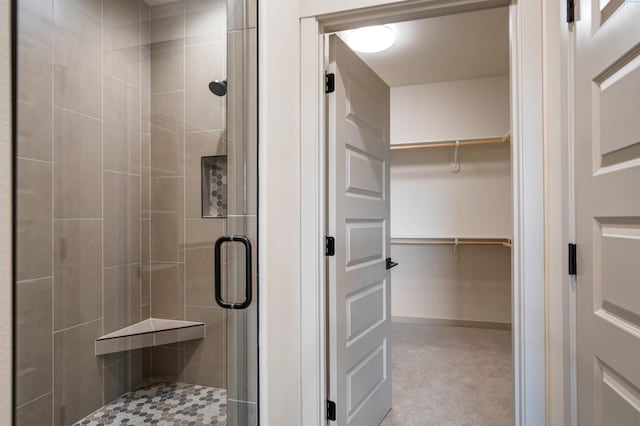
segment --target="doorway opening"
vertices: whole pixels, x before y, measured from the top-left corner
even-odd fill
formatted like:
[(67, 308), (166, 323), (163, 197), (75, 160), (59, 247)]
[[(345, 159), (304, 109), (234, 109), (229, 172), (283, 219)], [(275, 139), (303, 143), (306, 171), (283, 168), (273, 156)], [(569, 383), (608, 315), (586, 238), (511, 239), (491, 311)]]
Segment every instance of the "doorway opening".
[[(463, 424), (472, 421), (482, 424), (510, 424), (513, 418), (512, 291), (511, 255), (512, 237), (512, 193), (509, 52), (509, 10), (503, 7), (368, 27), (364, 46), (356, 30), (340, 31), (327, 37), (328, 68), (335, 92), (327, 95), (327, 233), (335, 236), (336, 258), (328, 257), (327, 284), (328, 398), (337, 401), (337, 424), (357, 424), (361, 419), (378, 423), (390, 403), (393, 407), (381, 424)], [(385, 50), (375, 52), (375, 27), (391, 35)]]

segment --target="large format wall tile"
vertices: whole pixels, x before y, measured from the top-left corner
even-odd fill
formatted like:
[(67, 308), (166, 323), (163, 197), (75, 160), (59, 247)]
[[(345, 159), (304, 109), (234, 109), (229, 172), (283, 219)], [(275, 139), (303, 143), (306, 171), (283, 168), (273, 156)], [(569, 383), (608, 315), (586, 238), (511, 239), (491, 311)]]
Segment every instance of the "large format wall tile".
[(221, 59), (226, 58), (226, 37), (221, 37), (216, 41), (200, 45), (186, 47), (186, 88), (185, 102), (186, 110), (186, 128), (190, 131), (225, 129), (224, 119), (225, 97), (215, 96), (208, 88), (208, 84), (213, 80), (226, 80), (226, 61)]
[(19, 406), (52, 391), (52, 319), (52, 281), (50, 277), (44, 279), (22, 282), (17, 285), (17, 346), (16, 350), (17, 368), (16, 376), (17, 382), (16, 404)]
[[(70, 424), (91, 412), (107, 400), (129, 390), (151, 375), (151, 349), (111, 358), (103, 369), (103, 358), (94, 356), (94, 341), (97, 336), (151, 315), (150, 226), (150, 218), (151, 180), (151, 50), (150, 46), (151, 24), (149, 7), (140, 0), (19, 0), (19, 45), (20, 49), (18, 207), (18, 311), (19, 320), (17, 404), (25, 404), (17, 410), (17, 424)], [(171, 143), (156, 146), (164, 176), (183, 176), (184, 108), (181, 92), (177, 106), (170, 95), (156, 118)], [(163, 42), (179, 41), (180, 49), (174, 69), (160, 75), (159, 85), (184, 87), (184, 16), (182, 12), (162, 21), (174, 25), (178, 37)], [(171, 315), (184, 316), (184, 294), (173, 308), (169, 302), (158, 305)], [(172, 277), (178, 292), (184, 293), (183, 266), (176, 266)], [(176, 213), (174, 230), (184, 229), (183, 213)], [(160, 50), (159, 62), (173, 59), (175, 52)], [(184, 9), (182, 4), (163, 8), (166, 13)], [(169, 37), (172, 31), (162, 25), (155, 29)], [(173, 244), (177, 258), (182, 242)], [(143, 355), (148, 368), (143, 375)], [(182, 201), (175, 212), (185, 209)]]
[[(187, 45), (195, 44), (199, 44), (216, 40), (224, 39), (227, 28), (227, 0), (190, 0), (186, 2), (186, 11), (185, 21), (186, 25), (185, 32)], [(219, 51), (214, 54), (222, 64), (227, 55), (224, 51)]]
[(111, 0), (103, 2), (104, 24), (103, 28), (104, 40), (104, 72), (136, 86), (140, 85), (141, 37), (141, 10), (138, 0)]
[(47, 161), (52, 161), (52, 74), (51, 47), (23, 36), (19, 40), (19, 62), (18, 67), (20, 77), (18, 81), (18, 156)]
[(63, 5), (60, 3), (65, 3), (75, 8), (77, 12), (81, 13), (87, 16), (91, 17), (100, 22), (102, 19), (102, 0), (54, 0), (54, 10), (61, 7)]
[(229, 92), (227, 96), (227, 145), (229, 186), (228, 184), (228, 215), (255, 215), (257, 211), (257, 59), (257, 32), (255, 28), (247, 30), (229, 32), (228, 39), (229, 49), (228, 80)]
[(52, 276), (52, 196), (51, 191), (52, 167), (50, 163), (19, 159), (18, 163), (17, 214), (17, 251), (18, 281)]
[(141, 51), (142, 58), (141, 73), (141, 106), (142, 122), (141, 129), (142, 133), (150, 135), (151, 131), (150, 129), (151, 111), (150, 107), (151, 99), (151, 74), (150, 67), (151, 55), (149, 46), (144, 46)]
[(152, 376), (152, 362), (151, 358), (152, 354), (152, 348), (145, 348), (141, 350), (142, 368), (142, 376), (143, 380), (149, 380)]
[(182, 176), (184, 171), (184, 95), (181, 91), (172, 93), (151, 95), (151, 176)]
[(140, 102), (140, 90), (121, 81), (105, 75), (104, 80), (104, 124), (103, 128), (104, 136), (104, 169), (114, 171), (135, 174), (140, 174), (140, 142), (141, 138), (140, 129), (140, 115), (141, 111)]
[(182, 264), (178, 263), (151, 263), (151, 315), (153, 318), (174, 319), (183, 319), (184, 315), (184, 268)]
[(154, 379), (157, 379), (173, 381), (184, 381), (184, 351), (183, 344), (175, 344), (171, 345), (154, 347), (152, 349), (152, 375)]
[(245, 310), (227, 311), (226, 323), (227, 335), (226, 343), (227, 351), (227, 389), (229, 398), (244, 401), (256, 402), (258, 393), (257, 384), (258, 371), (257, 356), (258, 351), (255, 327), (256, 321), (255, 302), (253, 306)]
[(251, 28), (255, 28), (257, 24), (257, 0), (227, 0), (227, 23), (229, 31), (236, 30), (241, 30)]
[(143, 219), (141, 222), (141, 287), (142, 285), (141, 294), (141, 305), (148, 305), (150, 302), (150, 232), (150, 226), (151, 222), (150, 219)]
[(55, 131), (54, 136), (55, 152), (54, 157), (55, 165), (54, 206), (56, 218), (98, 218), (102, 216), (102, 175), (101, 171), (102, 159), (101, 125), (100, 121), (59, 108), (55, 108)]
[(101, 31), (101, 1), (94, 0), (88, 1), (54, 0), (54, 18), (55, 22), (54, 43), (54, 103), (59, 106), (97, 118), (101, 117), (102, 66)]
[(184, 2), (174, 2), (169, 4), (153, 6), (150, 10), (150, 17), (151, 21), (150, 30), (150, 35), (151, 43), (155, 43), (178, 40), (182, 40), (184, 36)]
[(54, 334), (54, 425), (67, 426), (81, 419), (102, 405), (103, 378), (102, 365), (102, 360), (94, 354), (95, 339), (101, 335), (101, 320), (96, 320)]
[(215, 219), (195, 219), (187, 221), (186, 231), (187, 239), (185, 254), (186, 282), (186, 305), (216, 306), (214, 295), (214, 246), (217, 239), (225, 234), (225, 220)]
[(16, 409), (16, 426), (52, 425), (52, 405), (53, 393), (51, 392)]
[(141, 291), (141, 272), (139, 264), (107, 268), (104, 271), (104, 280), (103, 333), (106, 334), (133, 324), (140, 321)]
[(143, 360), (142, 354), (142, 350), (125, 353), (122, 357), (112, 362), (105, 365), (104, 370), (104, 403), (107, 404), (120, 396), (142, 384), (143, 380), (142, 364)]
[(148, 46), (151, 42), (151, 7), (147, 4), (146, 0), (141, 0), (143, 1), (139, 1), (141, 21), (141, 42), (142, 46)]
[(100, 318), (102, 313), (102, 220), (56, 220), (54, 232), (55, 237), (54, 296), (55, 329), (59, 330)]
[(140, 177), (118, 173), (104, 172), (104, 252), (104, 267), (124, 265), (140, 262)]
[(162, 262), (183, 262), (184, 252), (184, 179), (180, 177), (172, 178), (152, 178), (151, 189), (151, 261)]
[(53, 392), (49, 392), (48, 394), (20, 407), (16, 411), (16, 426), (52, 425), (53, 409)]
[(157, 93), (183, 90), (184, 86), (184, 43), (181, 38), (177, 41), (170, 41), (159, 43), (155, 43), (151, 45), (151, 69), (150, 73), (151, 79), (151, 93)]
[(142, 305), (140, 309), (140, 313), (141, 321), (151, 318), (151, 305), (149, 304), (144, 304), (146, 305)]
[(221, 308), (216, 307), (212, 308), (202, 307), (186, 306), (186, 320), (193, 321), (200, 321), (206, 323), (206, 336), (204, 340), (200, 340), (185, 342), (185, 379), (189, 383), (220, 388), (226, 388), (225, 377), (226, 358), (225, 311)]
[(47, 45), (51, 47), (52, 41), (52, 0), (20, 0), (18, 3), (18, 26), (20, 34), (31, 38)]
[(150, 218), (150, 197), (151, 155), (151, 144), (150, 135), (146, 134), (142, 134), (141, 137), (141, 210), (142, 218)]

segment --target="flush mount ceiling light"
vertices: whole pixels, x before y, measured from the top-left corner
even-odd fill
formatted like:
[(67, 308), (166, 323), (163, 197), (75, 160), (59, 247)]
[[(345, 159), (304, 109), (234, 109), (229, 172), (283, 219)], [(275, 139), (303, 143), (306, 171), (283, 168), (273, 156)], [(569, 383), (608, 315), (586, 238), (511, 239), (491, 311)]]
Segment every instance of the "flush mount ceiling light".
[(348, 45), (355, 51), (362, 53), (376, 53), (388, 49), (395, 41), (395, 34), (392, 29), (386, 26), (369, 26), (353, 30), (348, 36)]

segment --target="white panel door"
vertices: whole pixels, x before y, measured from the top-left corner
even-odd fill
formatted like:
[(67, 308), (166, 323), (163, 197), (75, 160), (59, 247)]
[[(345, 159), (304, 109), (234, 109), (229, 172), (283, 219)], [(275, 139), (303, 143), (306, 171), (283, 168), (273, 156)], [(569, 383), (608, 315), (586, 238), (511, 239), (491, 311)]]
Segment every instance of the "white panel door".
[(578, 265), (577, 287), (578, 425), (625, 426), (640, 425), (640, 3), (627, 0), (581, 0), (579, 20), (576, 25), (576, 93), (575, 97), (576, 141), (576, 198)]
[(337, 403), (337, 425), (375, 426), (379, 424), (391, 407), (390, 318), (390, 276), (385, 261), (390, 251), (389, 146), (390, 88), (336, 36), (329, 36), (329, 72), (335, 73), (335, 92), (327, 95), (328, 112), (328, 227), (330, 235), (335, 236), (335, 256), (328, 257), (329, 279), (328, 299), (329, 311), (329, 398)]

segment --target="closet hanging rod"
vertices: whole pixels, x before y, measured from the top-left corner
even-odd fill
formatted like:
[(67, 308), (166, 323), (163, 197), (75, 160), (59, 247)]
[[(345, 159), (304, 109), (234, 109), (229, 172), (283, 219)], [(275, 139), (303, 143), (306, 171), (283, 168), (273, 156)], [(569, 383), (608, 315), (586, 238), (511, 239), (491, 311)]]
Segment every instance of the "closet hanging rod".
[[(415, 143), (397, 144), (392, 144), (390, 147), (391, 150), (399, 150), (414, 149), (431, 148), (456, 147), (458, 141), (454, 140), (448, 140), (446, 141), (439, 141)], [(510, 132), (505, 135), (506, 136), (495, 138), (467, 139), (459, 139), (459, 146), (486, 145), (490, 145), (509, 144), (511, 140)]]
[(464, 245), (487, 246), (498, 246), (511, 247), (511, 239), (489, 239), (467, 238), (410, 238), (412, 237), (400, 238), (391, 238), (391, 244), (396, 245)]

